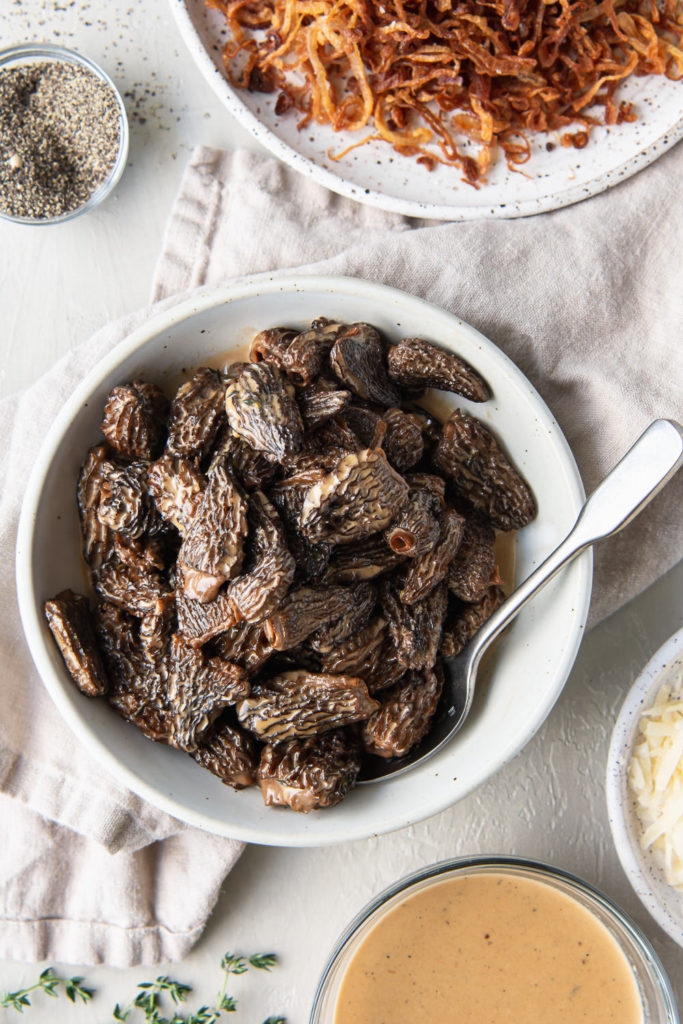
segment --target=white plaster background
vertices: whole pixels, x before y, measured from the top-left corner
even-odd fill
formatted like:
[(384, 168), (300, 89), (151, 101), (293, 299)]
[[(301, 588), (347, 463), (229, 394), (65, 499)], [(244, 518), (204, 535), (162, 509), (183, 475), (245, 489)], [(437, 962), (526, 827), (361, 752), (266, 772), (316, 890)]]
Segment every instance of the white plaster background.
[[(436, 818), (388, 837), (322, 850), (248, 849), (229, 878), (202, 940), (184, 963), (167, 968), (118, 971), (95, 967), (84, 972), (99, 994), (88, 1008), (39, 998), (25, 1019), (37, 1022), (106, 1021), (114, 1003), (130, 1001), (137, 983), (164, 972), (196, 986), (203, 1002), (211, 1000), (219, 979), (218, 963), (224, 951), (276, 951), (282, 963), (270, 976), (249, 974), (234, 983), (240, 1011), (231, 1019), (257, 1024), (270, 1014), (285, 1013), (291, 1023), (305, 1024), (320, 971), (340, 930), (371, 896), (403, 874), (437, 860), (462, 854), (507, 852), (542, 859), (581, 875), (616, 900), (644, 929), (662, 959), (683, 1006), (683, 951), (664, 935), (637, 900), (619, 866), (607, 822), (603, 784), (609, 733), (629, 684), (661, 643), (683, 624), (683, 564), (586, 637), (567, 687), (544, 727), (517, 758), (471, 797)], [(112, 0), (99, 5), (87, 0), (1, 0), (0, 37), (3, 44), (41, 40), (72, 46), (101, 63), (126, 95), (132, 133), (129, 166), (114, 197), (87, 217), (53, 228), (27, 228), (0, 222), (0, 395), (24, 387), (71, 346), (79, 344), (104, 323), (145, 304), (164, 226), (187, 158), (195, 144), (259, 148), (220, 106), (189, 58), (177, 33), (165, 0)], [(0, 962), (0, 989), (18, 988), (38, 975), (35, 966)]]

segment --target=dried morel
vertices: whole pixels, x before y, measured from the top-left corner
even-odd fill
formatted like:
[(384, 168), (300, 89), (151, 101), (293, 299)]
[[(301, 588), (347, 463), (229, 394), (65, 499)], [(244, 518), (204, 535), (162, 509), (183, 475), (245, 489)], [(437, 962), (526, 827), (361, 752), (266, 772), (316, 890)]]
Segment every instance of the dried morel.
[(287, 373), (298, 385), (305, 386), (311, 383), (320, 375), (329, 352), (344, 325), (320, 318), (312, 323), (310, 329), (299, 334), (291, 341), (283, 358), (283, 366)]
[(111, 557), (114, 545), (114, 535), (110, 527), (99, 518), (100, 497), (108, 469), (111, 464), (109, 458), (109, 449), (104, 445), (99, 445), (90, 449), (79, 474), (77, 494), (83, 544), (83, 554), (86, 561), (91, 568), (98, 568)]
[(276, 676), (253, 688), (251, 695), (236, 706), (239, 721), (259, 739), (279, 743), (290, 738), (311, 736), (366, 719), (380, 706), (369, 695), (366, 685), (358, 678), (313, 673), (302, 670), (295, 670)]
[(471, 518), (466, 521), (462, 542), (453, 560), (448, 567), (447, 581), (450, 592), (460, 600), (473, 603), (479, 601), (485, 596), (495, 571), (495, 532), (489, 524), (479, 518)]
[(151, 535), (159, 531), (160, 521), (149, 499), (146, 477), (147, 465), (141, 462), (134, 462), (124, 466), (108, 462), (102, 466), (102, 470), (97, 516), (101, 523), (125, 538), (136, 539), (146, 533)]
[(356, 544), (340, 547), (334, 551), (326, 573), (326, 579), (330, 582), (354, 582), (371, 580), (394, 569), (405, 562), (407, 555), (391, 550), (381, 535), (369, 538)]
[(319, 654), (324, 655), (336, 649), (341, 643), (361, 630), (369, 621), (375, 606), (377, 597), (375, 588), (371, 583), (361, 582), (347, 593), (349, 606), (345, 612), (330, 615), (327, 622), (307, 638), (308, 645)]
[(179, 591), (176, 596), (176, 603), (179, 631), (187, 643), (194, 647), (201, 647), (213, 637), (232, 628), (236, 622), (235, 613), (225, 592), (219, 593), (215, 599), (204, 603), (186, 597)]
[(294, 389), (276, 367), (269, 363), (261, 362), (247, 367), (236, 380), (230, 382), (226, 392), (226, 411), (231, 430), (272, 461), (283, 462), (298, 452), (303, 440), (303, 426), (300, 413), (294, 397)]
[(252, 623), (260, 622), (275, 612), (283, 602), (294, 580), (296, 566), (295, 561), (287, 546), (285, 532), (278, 513), (262, 492), (256, 491), (251, 496), (249, 509), (251, 548), (251, 561), (248, 571), (232, 581), (227, 590), (227, 598), (236, 623), (246, 620)]
[(400, 593), (401, 600), (406, 604), (413, 604), (427, 596), (445, 577), (449, 566), (456, 554), (462, 539), (465, 523), (465, 519), (454, 510), (449, 508), (439, 515), (439, 537), (435, 545), (423, 554), (412, 559), (406, 571)]
[(351, 391), (340, 389), (336, 383), (325, 379), (319, 379), (312, 384), (302, 389), (297, 396), (299, 406), (305, 427), (310, 430), (314, 430), (328, 420), (340, 414), (348, 405), (351, 399)]
[(415, 338), (406, 338), (390, 348), (387, 356), (388, 372), (392, 380), (403, 388), (433, 388), (459, 394), (473, 402), (485, 402), (490, 396), (490, 391), (482, 377), (470, 366), (457, 356), (421, 339)]
[[(157, 742), (168, 743), (172, 727), (172, 715), (166, 701), (168, 676), (167, 665), (161, 672), (161, 658), (154, 667), (144, 652), (140, 639), (138, 621), (123, 609), (107, 602), (103, 602), (98, 606), (96, 618), (96, 631), (111, 684), (107, 698), (112, 707), (127, 721), (131, 722), (150, 739)], [(164, 652), (164, 656), (170, 658), (170, 649)]]
[(184, 642), (179, 636), (174, 635), (171, 646), (172, 667), (169, 681), (167, 698), (172, 711), (172, 727), (169, 742), (174, 746), (189, 752), (195, 751), (223, 710), (227, 707), (234, 704), (250, 692), (250, 686), (243, 668), (219, 658), (205, 658), (202, 653)]
[(406, 669), (423, 669), (431, 666), (436, 662), (447, 605), (447, 587), (444, 582), (434, 588), (427, 597), (410, 605), (404, 604), (400, 597), (403, 581), (399, 580), (382, 580), (379, 586), (381, 606), (388, 623), (388, 629), (395, 648), (398, 662)]
[(393, 688), (380, 698), (381, 708), (365, 722), (362, 728), (363, 745), (368, 753), (385, 758), (404, 756), (426, 735), (440, 698), (442, 687), (442, 675), (432, 670), (427, 670), (422, 673), (410, 672)]
[(292, 591), (276, 612), (264, 622), (264, 630), (269, 641), (276, 650), (286, 650), (296, 646), (304, 640), (312, 633), (326, 626), (330, 621), (349, 614), (355, 606), (355, 596), (353, 590), (340, 586), (302, 586)]
[(262, 752), (258, 775), (264, 801), (267, 806), (287, 806), (296, 811), (303, 812), (330, 807), (339, 803), (356, 781), (361, 765), (359, 742), (345, 730), (335, 730), (309, 739), (296, 739), (274, 745), (267, 745)]
[(514, 530), (524, 528), (536, 515), (536, 506), (528, 486), (506, 457), (492, 433), (478, 420), (456, 409), (443, 426), (441, 438), (433, 454), (434, 465), (451, 478), (457, 491), (486, 516), (495, 527), (502, 530)]
[(203, 458), (209, 451), (219, 429), (225, 418), (225, 383), (218, 371), (208, 368), (201, 368), (178, 389), (171, 405), (167, 444), (168, 451), (172, 454), (185, 457)]
[(243, 559), (245, 538), (247, 534), (247, 505), (225, 466), (217, 466), (210, 475), (209, 482), (196, 515), (189, 527), (178, 556), (178, 565), (183, 575), (183, 589), (185, 596), (202, 602), (214, 600), (223, 582), (238, 574)]
[(445, 658), (453, 657), (460, 653), (481, 627), (503, 602), (505, 596), (501, 587), (497, 585), (491, 585), (484, 596), (479, 602), (469, 604), (463, 603), (456, 603), (449, 611), (444, 625), (439, 652), (440, 657)]
[(148, 460), (155, 458), (163, 445), (166, 432), (166, 421), (168, 414), (168, 402), (162, 391), (155, 385), (135, 379), (131, 384), (116, 386), (111, 392), (105, 405), (104, 418), (101, 426), (102, 432), (111, 446), (123, 456)]
[(235, 480), (247, 491), (262, 487), (275, 479), (279, 467), (261, 453), (255, 450), (243, 439), (233, 434), (228, 423), (220, 433), (212, 452), (212, 459), (209, 469), (209, 473), (220, 463), (226, 464)]
[(223, 783), (235, 789), (241, 789), (253, 785), (256, 781), (258, 769), (258, 747), (253, 738), (243, 730), (221, 722), (209, 739), (190, 754), (195, 761), (218, 777)]
[(96, 696), (104, 694), (110, 686), (97, 644), (88, 599), (67, 589), (45, 603), (44, 610), (51, 631), (73, 680), (81, 691), (89, 696)]
[(322, 670), (331, 674), (358, 676), (365, 682), (371, 695), (393, 683), (404, 674), (405, 668), (398, 660), (396, 650), (388, 632), (386, 620), (381, 617), (376, 617), (365, 627), (338, 645), (322, 657)]
[(335, 342), (330, 353), (330, 361), (336, 376), (362, 399), (385, 406), (397, 406), (400, 401), (400, 394), (388, 377), (383, 345), (377, 330), (369, 324), (359, 323), (348, 326)]
[(237, 664), (244, 668), (249, 678), (257, 675), (273, 654), (274, 650), (268, 640), (261, 624), (253, 624), (243, 621), (231, 627), (217, 637), (213, 644), (214, 651), (219, 657)]
[(441, 531), (437, 516), (441, 510), (438, 499), (426, 488), (412, 486), (406, 502), (384, 533), (387, 544), (396, 555), (412, 558), (416, 558), (429, 552), (437, 543)]
[(174, 455), (166, 454), (148, 467), (147, 474), (147, 487), (155, 506), (162, 518), (172, 524), (184, 538), (198, 512), (206, 485), (206, 479), (193, 461)]
[(297, 332), (288, 328), (276, 327), (262, 331), (253, 338), (249, 351), (249, 358), (251, 362), (256, 363), (264, 361), (271, 363), (279, 369), (284, 369), (284, 356), (290, 344)]
[(424, 441), (420, 424), (416, 416), (397, 408), (391, 408), (386, 410), (383, 417), (386, 427), (386, 432), (382, 442), (382, 446), (389, 461), (399, 472), (403, 473), (415, 467), (420, 461), (424, 452)]
[(169, 585), (157, 571), (145, 567), (142, 563), (126, 564), (116, 559), (111, 559), (92, 573), (96, 590), (101, 599), (120, 606), (133, 615), (141, 617), (148, 614), (162, 614), (174, 601), (174, 594)]
[(304, 499), (301, 516), (301, 529), (313, 541), (323, 540), (343, 544), (364, 538), (386, 527), (407, 498), (409, 488), (407, 483), (389, 464), (381, 451), (368, 449), (343, 457), (333, 470), (309, 489)]

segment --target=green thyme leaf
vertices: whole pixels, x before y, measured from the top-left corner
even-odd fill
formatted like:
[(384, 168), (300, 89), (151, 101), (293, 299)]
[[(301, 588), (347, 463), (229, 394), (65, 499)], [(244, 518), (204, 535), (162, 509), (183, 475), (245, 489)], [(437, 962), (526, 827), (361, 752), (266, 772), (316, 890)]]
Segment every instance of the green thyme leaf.
[(277, 962), (277, 958), (275, 954), (253, 954), (249, 959), (249, 963), (255, 968), (269, 971)]

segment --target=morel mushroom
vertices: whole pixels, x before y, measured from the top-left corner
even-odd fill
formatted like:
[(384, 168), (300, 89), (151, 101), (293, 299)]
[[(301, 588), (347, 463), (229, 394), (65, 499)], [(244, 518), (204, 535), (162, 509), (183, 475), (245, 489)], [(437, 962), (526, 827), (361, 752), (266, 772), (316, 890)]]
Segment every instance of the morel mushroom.
[(448, 567), (447, 581), (450, 592), (456, 597), (464, 601), (472, 603), (480, 601), (484, 597), (491, 582), (495, 569), (495, 532), (489, 524), (478, 518), (471, 518), (466, 521), (462, 542), (453, 560)]
[(207, 658), (199, 651), (184, 642), (179, 636), (174, 635), (171, 646), (172, 667), (168, 688), (168, 701), (173, 711), (170, 744), (189, 753), (195, 751), (223, 710), (249, 694), (250, 686), (243, 669), (234, 664), (215, 657)]
[(370, 696), (364, 682), (359, 678), (314, 673), (303, 670), (294, 670), (274, 677), (254, 687), (250, 696), (237, 705), (237, 714), (241, 724), (261, 740), (279, 742), (296, 737), (310, 736), (367, 719), (380, 706)]
[(404, 604), (400, 597), (402, 583), (400, 578), (396, 580), (382, 580), (379, 585), (380, 601), (396, 651), (397, 661), (407, 669), (422, 669), (432, 666), (436, 659), (446, 612), (448, 591), (445, 583), (441, 583), (430, 592), (427, 597), (410, 605)]
[(457, 356), (421, 339), (415, 338), (406, 338), (390, 348), (387, 356), (388, 372), (391, 379), (401, 387), (410, 389), (433, 388), (459, 394), (474, 402), (485, 402), (490, 396), (490, 391), (485, 381), (475, 370)]
[(225, 419), (225, 383), (220, 374), (215, 370), (206, 367), (199, 370), (179, 388), (171, 404), (167, 446), (169, 453), (187, 458), (192, 457), (201, 459), (209, 452), (218, 431)]
[(455, 410), (443, 426), (441, 437), (433, 454), (434, 465), (451, 478), (457, 491), (488, 518), (494, 527), (503, 530), (521, 529), (533, 519), (536, 513), (535, 503), (527, 484), (513, 467), (493, 435), (481, 422), (465, 413)]
[(271, 363), (280, 370), (284, 369), (284, 356), (291, 342), (296, 337), (297, 332), (288, 328), (277, 327), (262, 331), (253, 338), (249, 351), (249, 360), (253, 363), (264, 361)]
[(171, 523), (184, 538), (198, 512), (206, 485), (206, 478), (197, 468), (194, 462), (176, 455), (166, 454), (149, 466), (147, 473), (147, 486), (155, 506), (163, 519)]
[(385, 528), (407, 498), (409, 488), (407, 483), (389, 464), (381, 451), (367, 449), (342, 458), (333, 471), (309, 489), (304, 499), (301, 516), (301, 527), (306, 536), (313, 541), (324, 540), (339, 544), (361, 539)]
[(267, 746), (263, 749), (258, 774), (265, 806), (287, 806), (296, 811), (306, 813), (312, 810), (330, 807), (339, 803), (356, 781), (361, 766), (360, 747), (358, 741), (344, 730), (333, 730), (322, 735), (306, 739), (298, 739)]
[(305, 386), (311, 384), (320, 374), (333, 343), (344, 328), (342, 324), (331, 322), (322, 317), (312, 323), (311, 328), (299, 334), (291, 341), (283, 358), (284, 368), (288, 374), (298, 385)]
[(303, 426), (300, 413), (294, 398), (294, 389), (274, 365), (262, 362), (248, 366), (236, 380), (229, 382), (225, 400), (228, 420), (233, 431), (272, 461), (281, 463), (298, 452), (303, 440)]
[(130, 384), (115, 386), (110, 393), (105, 406), (102, 432), (111, 446), (123, 456), (147, 460), (155, 458), (163, 445), (166, 429), (166, 420), (168, 413), (168, 402), (162, 391), (155, 385), (134, 379)]
[(400, 757), (406, 754), (426, 735), (437, 707), (442, 689), (442, 673), (430, 669), (420, 673), (411, 672), (393, 688), (380, 698), (381, 708), (365, 722), (362, 728), (362, 736), (365, 749), (368, 753), (385, 758)]
[(439, 652), (439, 656), (443, 658), (453, 657), (460, 653), (481, 627), (503, 602), (505, 596), (501, 587), (496, 584), (489, 587), (484, 597), (478, 602), (469, 604), (457, 602), (449, 609), (444, 625)]
[(378, 403), (384, 406), (397, 406), (400, 401), (400, 394), (388, 377), (383, 344), (376, 329), (365, 322), (349, 325), (337, 339), (330, 353), (330, 361), (336, 376), (356, 394), (364, 400)]
[(237, 790), (251, 786), (255, 783), (258, 771), (258, 752), (257, 745), (252, 737), (242, 729), (221, 722), (211, 737), (191, 754), (195, 761), (218, 777), (223, 783)]
[(196, 515), (189, 527), (178, 556), (178, 565), (183, 575), (183, 591), (186, 597), (203, 602), (214, 600), (222, 584), (239, 573), (244, 553), (244, 542), (247, 532), (247, 504), (238, 490), (225, 466), (217, 466), (210, 475), (209, 482)]
[(67, 589), (45, 603), (44, 610), (50, 629), (65, 662), (66, 666), (79, 689), (88, 696), (97, 696), (105, 693), (109, 687), (109, 682), (97, 644), (88, 599)]

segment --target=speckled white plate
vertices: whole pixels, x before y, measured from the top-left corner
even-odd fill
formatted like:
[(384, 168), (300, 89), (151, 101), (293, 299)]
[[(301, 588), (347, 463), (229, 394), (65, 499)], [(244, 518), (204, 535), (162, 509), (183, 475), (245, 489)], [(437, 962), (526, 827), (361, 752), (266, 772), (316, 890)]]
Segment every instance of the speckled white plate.
[(639, 898), (658, 923), (679, 945), (683, 946), (683, 893), (672, 888), (665, 880), (664, 873), (656, 854), (642, 849), (639, 842), (639, 827), (634, 811), (634, 801), (628, 789), (627, 769), (636, 736), (641, 712), (653, 704), (657, 692), (664, 683), (671, 682), (683, 671), (683, 628), (668, 640), (649, 661), (629, 692), (619, 714), (612, 736), (608, 758), (606, 789), (609, 820), (615, 844), (622, 866)]
[[(639, 116), (638, 123), (594, 129), (589, 145), (583, 150), (562, 147), (557, 136), (540, 135), (532, 143), (532, 159), (524, 168), (524, 173), (509, 171), (503, 159), (498, 160), (485, 187), (477, 189), (462, 182), (456, 169), (439, 166), (431, 173), (411, 158), (400, 157), (387, 143), (371, 142), (352, 151), (339, 163), (331, 159), (328, 152), (339, 153), (363, 135), (334, 132), (326, 126), (313, 125), (299, 132), (297, 116), (276, 117), (274, 110), (276, 96), (233, 89), (225, 77), (221, 53), (227, 37), (223, 16), (204, 6), (204, 0), (169, 0), (183, 38), (195, 62), (230, 112), (273, 154), (331, 190), (382, 209), (416, 217), (452, 220), (527, 216), (569, 205), (605, 190), (648, 165), (683, 136), (683, 85), (660, 77), (633, 77), (620, 89), (619, 98), (633, 102)], [(548, 142), (556, 143), (551, 152), (545, 148)]]

